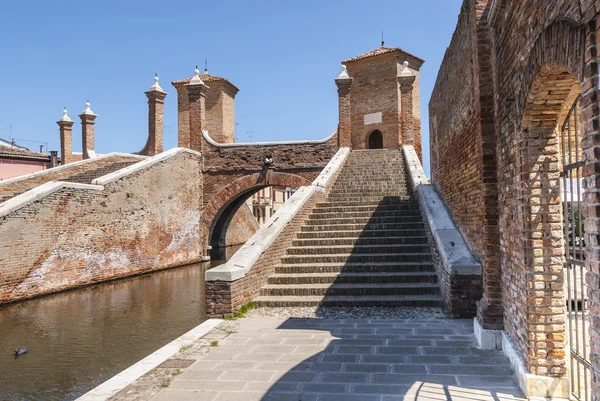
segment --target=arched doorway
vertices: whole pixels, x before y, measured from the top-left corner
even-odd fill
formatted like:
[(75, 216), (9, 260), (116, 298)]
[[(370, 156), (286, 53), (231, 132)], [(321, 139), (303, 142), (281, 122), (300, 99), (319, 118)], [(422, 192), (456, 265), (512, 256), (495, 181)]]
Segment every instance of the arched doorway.
[(369, 135), (368, 142), (368, 148), (371, 149), (382, 149), (383, 147), (383, 139), (381, 131), (377, 130), (375, 130)]

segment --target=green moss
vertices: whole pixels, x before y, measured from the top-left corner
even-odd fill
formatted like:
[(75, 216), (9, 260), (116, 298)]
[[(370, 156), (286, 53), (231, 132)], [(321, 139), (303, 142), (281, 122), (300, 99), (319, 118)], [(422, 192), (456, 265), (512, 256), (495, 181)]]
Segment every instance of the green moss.
[(258, 307), (257, 303), (251, 301), (241, 307), (235, 311), (234, 311), (232, 315), (223, 317), (226, 320), (236, 320), (245, 317), (245, 316), (249, 311)]

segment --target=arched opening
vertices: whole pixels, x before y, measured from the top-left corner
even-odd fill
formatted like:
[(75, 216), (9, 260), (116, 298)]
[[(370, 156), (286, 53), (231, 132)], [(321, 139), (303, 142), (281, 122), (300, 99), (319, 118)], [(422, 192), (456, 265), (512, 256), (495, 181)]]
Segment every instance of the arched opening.
[(369, 135), (368, 142), (368, 148), (371, 149), (382, 149), (383, 147), (383, 139), (381, 131), (377, 130), (375, 130)]
[[(228, 231), (232, 223), (239, 224), (233, 219), (241, 217), (235, 214), (243, 207), (248, 209), (247, 217), (254, 219), (253, 203), (256, 197), (257, 206), (267, 200), (270, 204), (285, 202), (298, 187), (309, 184), (307, 180), (300, 176), (293, 174), (278, 172), (269, 172), (265, 173), (258, 173), (240, 178), (226, 186), (213, 196), (205, 209), (203, 220), (208, 228), (207, 243), (211, 247), (210, 252), (211, 259), (215, 261), (227, 259), (228, 253)], [(262, 222), (269, 219), (273, 209), (272, 205), (260, 217)], [(282, 187), (283, 195), (272, 199), (273, 190), (269, 188), (277, 188)], [(268, 191), (270, 196), (265, 196)], [(260, 224), (256, 224), (257, 229)], [(249, 204), (245, 204), (250, 200)]]

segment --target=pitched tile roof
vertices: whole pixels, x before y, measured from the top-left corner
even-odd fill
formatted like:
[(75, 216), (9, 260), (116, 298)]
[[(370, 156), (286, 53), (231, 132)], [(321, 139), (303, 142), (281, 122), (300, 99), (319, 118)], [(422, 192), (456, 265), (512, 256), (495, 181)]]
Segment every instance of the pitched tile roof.
[[(238, 88), (225, 78), (211, 75), (205, 72), (204, 73), (200, 75), (200, 77), (204, 82), (208, 82), (223, 81), (228, 83), (234, 87), (239, 90), (239, 88)], [(190, 82), (193, 77), (188, 77), (190, 78), (184, 78), (186, 79), (172, 81), (173, 86), (174, 85), (179, 84), (186, 84)]]
[(6, 157), (25, 158), (42, 159), (46, 159), (50, 162), (50, 155), (42, 153), (31, 151), (24, 148), (16, 147), (0, 146), (0, 157)]
[(399, 48), (392, 48), (381, 46), (381, 47), (358, 56), (348, 59), (342, 61), (343, 64), (372, 57), (390, 53), (397, 52), (405, 54), (424, 62), (425, 60), (418, 57)]

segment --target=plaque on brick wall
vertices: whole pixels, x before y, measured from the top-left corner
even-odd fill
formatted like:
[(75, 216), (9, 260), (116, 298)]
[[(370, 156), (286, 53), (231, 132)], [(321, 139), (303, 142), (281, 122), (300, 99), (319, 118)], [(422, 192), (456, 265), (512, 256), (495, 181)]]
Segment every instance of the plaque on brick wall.
[(382, 112), (377, 112), (379, 113), (373, 113), (364, 115), (364, 125), (374, 124), (381, 123), (382, 121)]

